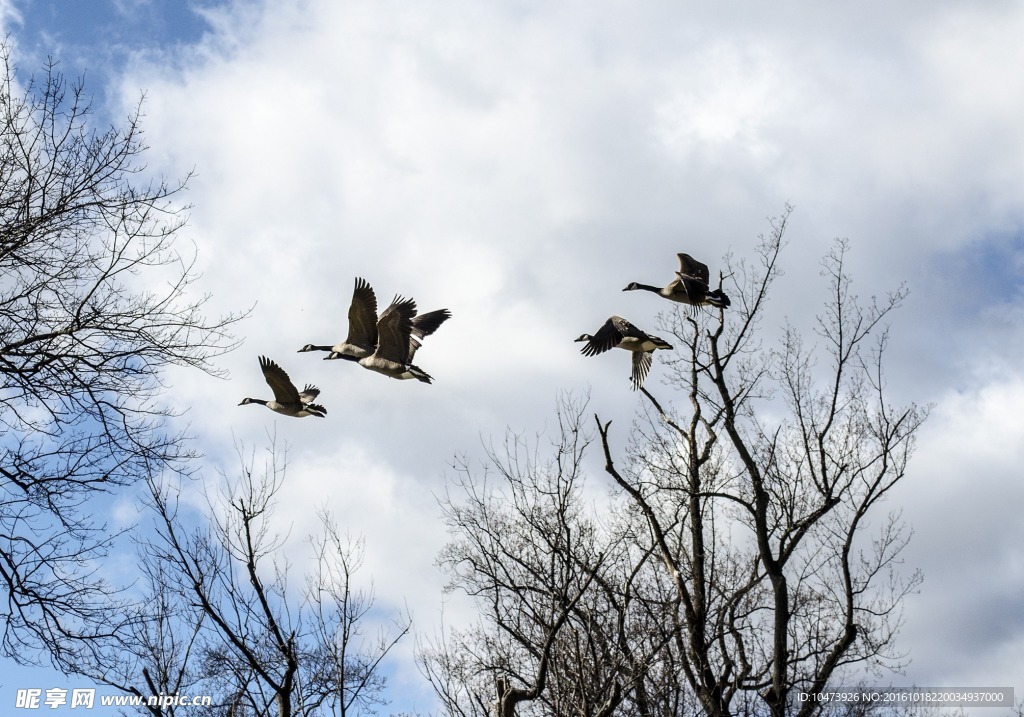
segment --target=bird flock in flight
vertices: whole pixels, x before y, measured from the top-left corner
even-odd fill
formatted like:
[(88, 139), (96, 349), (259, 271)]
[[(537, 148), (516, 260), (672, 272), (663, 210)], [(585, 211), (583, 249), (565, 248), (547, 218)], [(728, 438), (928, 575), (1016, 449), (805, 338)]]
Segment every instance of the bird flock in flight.
[[(430, 384), (433, 377), (411, 362), (425, 337), (435, 332), (452, 314), (447, 308), (418, 315), (415, 300), (397, 296), (378, 317), (375, 290), (363, 279), (357, 277), (348, 314), (349, 328), (345, 341), (330, 346), (306, 344), (298, 352), (328, 352), (324, 360), (342, 359), (354, 362), (365, 368), (395, 379), (414, 379)], [(634, 390), (639, 389), (650, 370), (655, 349), (669, 350), (673, 347), (661, 338), (646, 333), (622, 317), (611, 315), (595, 334), (583, 334), (574, 341), (585, 343), (580, 352), (587, 356), (596, 356), (614, 347), (632, 352), (631, 382)], [(708, 267), (688, 254), (678, 253), (679, 269), (674, 280), (661, 288), (632, 281), (623, 291), (642, 290), (653, 292), (666, 299), (688, 305), (695, 311), (698, 307), (710, 306), (725, 310), (731, 302), (721, 289), (710, 289)], [(260, 404), (279, 414), (299, 418), (309, 416), (326, 417), (326, 407), (314, 402), (321, 391), (308, 383), (301, 392), (278, 363), (261, 355), (258, 360), (264, 377), (274, 395), (273, 399), (244, 398), (239, 405)]]

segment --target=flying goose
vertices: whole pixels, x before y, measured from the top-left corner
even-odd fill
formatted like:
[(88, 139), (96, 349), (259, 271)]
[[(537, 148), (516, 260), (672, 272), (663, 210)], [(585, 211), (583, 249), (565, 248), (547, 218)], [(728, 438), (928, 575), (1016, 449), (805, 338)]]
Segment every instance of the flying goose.
[(377, 339), (377, 301), (373, 288), (363, 279), (356, 276), (352, 299), (348, 313), (349, 328), (345, 341), (331, 346), (307, 344), (298, 352), (321, 351), (329, 351), (331, 355), (338, 354), (337, 358), (347, 358), (355, 360), (371, 355), (375, 350)]
[[(372, 355), (376, 348), (378, 339), (377, 320), (377, 300), (373, 289), (364, 279), (357, 277), (348, 314), (349, 324), (348, 334), (344, 342), (329, 346), (306, 344), (298, 352), (307, 352), (316, 350), (329, 352), (325, 359), (344, 359), (355, 361)], [(409, 351), (413, 354), (420, 345), (419, 340), (432, 333), (452, 315), (446, 308), (413, 317)]]
[[(416, 379), (426, 383), (432, 383), (432, 377), (410, 362), (420, 344), (412, 335), (414, 335), (413, 320), (416, 315), (416, 305), (414, 300), (396, 296), (391, 304), (380, 316), (376, 325), (378, 338), (375, 351), (369, 356), (358, 359), (358, 363), (363, 367), (396, 379)], [(328, 358), (343, 358), (332, 353)]]
[(320, 393), (318, 388), (307, 384), (301, 393), (291, 381), (287, 373), (273, 361), (261, 355), (259, 361), (264, 377), (274, 394), (274, 400), (266, 400), (246, 397), (237, 405), (261, 404), (273, 411), (280, 414), (299, 418), (309, 416), (325, 417), (327, 411), (323, 406), (312, 403)]
[(622, 291), (643, 290), (654, 292), (667, 299), (696, 307), (709, 305), (724, 309), (731, 305), (731, 300), (719, 289), (709, 290), (709, 271), (707, 266), (685, 253), (677, 254), (680, 268), (676, 273), (677, 278), (662, 288), (636, 282), (632, 282)]
[(611, 316), (594, 335), (582, 334), (575, 342), (587, 342), (580, 352), (587, 356), (594, 356), (616, 347), (632, 352), (632, 370), (631, 379), (634, 390), (639, 389), (647, 375), (652, 364), (654, 350), (659, 349), (671, 350), (673, 347), (661, 338), (647, 334), (628, 321), (618, 316)]

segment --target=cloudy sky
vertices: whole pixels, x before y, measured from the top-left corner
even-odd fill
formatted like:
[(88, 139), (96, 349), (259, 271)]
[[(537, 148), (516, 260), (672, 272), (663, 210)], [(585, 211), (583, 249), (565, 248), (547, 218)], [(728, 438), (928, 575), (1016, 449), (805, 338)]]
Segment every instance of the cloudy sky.
[[(326, 505), (367, 544), (367, 566), (382, 606), (408, 604), (424, 632), (437, 623), (443, 579), (432, 563), (445, 538), (435, 499), (455, 453), (480, 454), (481, 437), (545, 427), (560, 389), (591, 393), (592, 408), (625, 427), (639, 404), (627, 383), (625, 356), (583, 359), (572, 339), (617, 312), (652, 330), (657, 300), (620, 291), (632, 279), (660, 285), (672, 277), (675, 252), (688, 251), (715, 266), (726, 252), (749, 257), (769, 218), (795, 205), (773, 316), (800, 324), (812, 317), (825, 294), (818, 263), (836, 236), (849, 238), (855, 289), (865, 297), (907, 284), (911, 296), (893, 321), (889, 374), (893, 399), (935, 405), (897, 502), (916, 532), (905, 563), (926, 575), (920, 594), (909, 599), (902, 643), (914, 660), (897, 684), (977, 686), (1012, 685), (1024, 693), (1024, 398), (1022, 269), (1024, 265), (1024, 3), (1003, 0), (837, 3), (586, 2), (337, 0), (202, 2), (179, 0), (4, 0), (4, 22), (19, 67), (28, 72), (52, 54), (70, 75), (85, 74), (101, 119), (119, 121), (143, 94), (149, 170), (174, 178), (195, 170), (187, 198), (194, 205), (187, 230), (214, 312), (256, 307), (240, 329), (244, 347), (222, 359), (229, 381), (182, 373), (169, 400), (185, 408), (214, 477), (235, 467), (233, 442), (261, 450), (270, 430), (290, 446), (288, 487), (277, 517), (293, 529), (296, 555), (315, 507)], [(398, 382), (296, 350), (307, 342), (329, 344), (343, 338), (348, 299), (356, 275), (369, 279), (384, 306), (396, 292), (415, 297), (422, 311), (447, 306), (455, 315), (416, 356), (436, 383)], [(329, 419), (290, 420), (238, 400), (268, 394), (256, 361), (261, 353), (276, 359), (298, 383), (318, 383)], [(429, 708), (430, 697), (407, 652), (391, 668), (397, 704)], [(0, 704), (13, 705), (13, 682), (3, 681)], [(657, 361), (648, 383), (664, 391)], [(22, 682), (55, 681), (22, 670)], [(128, 496), (117, 516), (133, 512)]]

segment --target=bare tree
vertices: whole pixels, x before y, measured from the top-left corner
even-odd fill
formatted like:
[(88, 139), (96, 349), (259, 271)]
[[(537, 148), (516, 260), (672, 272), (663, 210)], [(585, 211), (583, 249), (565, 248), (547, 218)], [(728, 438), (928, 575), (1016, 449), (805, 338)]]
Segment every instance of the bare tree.
[[(608, 474), (640, 510), (681, 604), (676, 641), (684, 659), (682, 672), (709, 715), (730, 715), (734, 698), (763, 705), (773, 715), (814, 713), (813, 704), (795, 705), (792, 690), (819, 691), (846, 665), (895, 666), (900, 659), (894, 648), (902, 598), (920, 582), (918, 573), (902, 578), (894, 568), (910, 534), (896, 512), (885, 515), (867, 537), (868, 518), (906, 472), (916, 433), (927, 412), (915, 406), (893, 406), (887, 399), (882, 357), (889, 337), (883, 321), (903, 301), (904, 289), (864, 307), (854, 294), (844, 265), (848, 244), (839, 241), (822, 265), (830, 293), (815, 328), (828, 364), (819, 369), (817, 348), (807, 348), (795, 327), (786, 327), (778, 350), (763, 351), (755, 336), (758, 320), (775, 278), (787, 216), (781, 217), (759, 247), (759, 267), (730, 266), (736, 277), (735, 314), (713, 318), (675, 315), (673, 330), (686, 352), (677, 365), (676, 382), (688, 397), (685, 417), (662, 407), (652, 394), (644, 392), (661, 423), (652, 422), (648, 440), (635, 443), (623, 472), (614, 462), (608, 424), (599, 424)], [(662, 504), (666, 488), (680, 497), (679, 507)]]
[(77, 662), (76, 652), (114, 629), (120, 608), (110, 602), (110, 591), (93, 568), (107, 552), (113, 538), (106, 526), (95, 522), (85, 507), (90, 498), (166, 470), (185, 471), (190, 454), (182, 434), (170, 429), (171, 409), (160, 400), (163, 372), (168, 365), (190, 366), (216, 375), (211, 359), (236, 345), (228, 331), (239, 315), (209, 320), (202, 314), (206, 296), (189, 296), (195, 279), (191, 261), (176, 249), (187, 209), (177, 200), (185, 185), (146, 180), (138, 109), (119, 127), (94, 131), (89, 103), (80, 82), (69, 84), (52, 63), (20, 87), (8, 47), (0, 45), (0, 422), (0, 583), (6, 599), (0, 602), (1, 645), (8, 656), (23, 660), (43, 649), (62, 667)]
[(470, 716), (526, 714), (595, 717), (617, 714), (676, 715), (691, 714), (694, 704), (672, 670), (667, 656), (662, 604), (673, 599), (654, 563), (655, 552), (638, 546), (633, 534), (637, 524), (627, 505), (600, 519), (585, 503), (583, 458), (595, 435), (585, 430), (585, 402), (563, 396), (558, 407), (558, 437), (546, 456), (538, 444), (510, 432), (501, 446), (488, 448), (486, 464), (479, 470), (465, 459), (457, 463), (456, 493), (449, 492), (442, 501), (445, 518), (454, 537), (438, 560), (450, 577), (448, 589), (461, 591), (473, 598), (481, 613), (477, 624), (444, 630), (420, 649), (421, 665), (448, 714)]
[[(518, 444), (488, 453), (487, 464), (501, 475), (508, 494), (490, 492), (479, 478), (459, 481), (463, 504), (449, 496), (444, 505), (455, 538), (442, 557), (455, 587), (477, 598), (484, 616), (475, 631), (452, 631), (424, 652), (425, 668), (451, 714), (485, 714), (480, 696), (471, 710), (466, 695), (480, 695), (485, 675), (535, 688), (527, 714), (604, 714), (602, 704), (623, 715), (811, 715), (821, 706), (796, 700), (796, 693), (820, 691), (854, 665), (868, 669), (898, 668), (903, 657), (895, 648), (903, 598), (919, 584), (919, 574), (901, 575), (898, 560), (910, 534), (896, 510), (886, 514), (880, 505), (905, 474), (925, 409), (889, 403), (883, 369), (887, 317), (903, 301), (903, 288), (881, 301), (859, 302), (845, 269), (847, 243), (838, 241), (822, 266), (830, 290), (815, 329), (821, 346), (807, 347), (796, 327), (786, 326), (776, 349), (764, 349), (759, 330), (783, 246), (788, 209), (759, 244), (756, 264), (726, 260), (732, 306), (728, 312), (669, 314), (662, 319), (681, 347), (672, 365), (671, 384), (684, 399), (675, 405), (644, 388), (645, 408), (620, 455), (609, 422), (594, 416), (606, 470), (615, 487), (603, 521), (580, 505), (582, 442), (578, 422), (560, 423), (562, 438), (551, 463), (522, 463)], [(542, 567), (562, 564), (577, 577), (562, 587)], [(540, 683), (541, 667), (555, 677)]]
[(367, 614), (374, 605), (373, 592), (355, 589), (352, 582), (362, 558), (362, 544), (344, 537), (328, 514), (320, 513), (323, 535), (311, 539), (317, 561), (300, 598), (289, 594), (288, 567), (277, 555), (282, 541), (270, 531), (274, 499), (284, 480), (284, 464), (273, 450), (264, 478), (255, 480), (250, 466), (238, 485), (223, 496), (221, 510), (210, 510), (213, 529), (182, 537), (167, 494), (156, 493), (154, 502), (162, 521), (162, 546), (150, 545), (150, 559), (166, 563), (178, 578), (173, 590), (200, 606), (206, 625), (200, 652), (202, 672), (234, 708), (248, 708), (252, 714), (357, 715), (383, 703), (386, 680), (379, 670), (382, 661), (410, 628), (407, 617), (396, 618), (394, 633), (383, 629), (371, 639), (362, 635)]
[[(98, 684), (109, 685), (139, 700), (138, 709), (154, 717), (172, 717), (179, 712), (176, 704), (157, 701), (152, 705), (148, 703), (153, 696), (200, 695), (205, 676), (202, 671), (205, 614), (197, 603), (184, 599), (176, 589), (176, 578), (171, 571), (174, 567), (162, 561), (139, 561), (142, 598), (126, 605), (125, 619), (119, 623), (117, 631), (73, 667), (73, 672), (90, 678)], [(196, 707), (188, 706), (182, 712), (193, 713)], [(242, 717), (237, 711), (233, 717)]]
[(492, 487), (489, 473), (475, 481), (473, 467), (464, 461), (457, 466), (466, 500), (464, 506), (450, 498), (444, 502), (445, 518), (458, 535), (439, 559), (452, 579), (449, 588), (457, 587), (475, 598), (486, 613), (487, 622), (467, 631), (454, 630), (423, 662), (426, 672), (452, 714), (510, 716), (543, 696), (552, 677), (553, 657), (568, 627), (575, 607), (593, 579), (594, 568), (601, 560), (594, 527), (578, 507), (581, 448), (589, 441), (570, 416), (560, 414), (561, 440), (551, 461), (544, 463), (519, 436), (508, 433), (502, 451), (489, 450), (489, 465), (499, 473), (501, 484)]
[[(288, 585), (294, 571), (281, 555), (284, 537), (274, 531), (273, 511), (285, 478), (285, 455), (271, 446), (263, 472), (254, 471), (254, 458), (242, 459), (241, 475), (208, 501), (207, 513), (191, 527), (179, 504), (179, 492), (164, 484), (151, 484), (157, 536), (144, 542), (141, 565), (147, 580), (147, 593), (116, 643), (101, 659), (79, 671), (99, 681), (132, 695), (211, 695), (217, 709), (234, 716), (273, 715), (277, 717), (367, 714), (386, 702), (387, 682), (380, 664), (411, 627), (407, 615), (398, 615), (391, 630), (384, 626), (374, 634), (365, 634), (375, 602), (372, 590), (358, 587), (354, 579), (362, 561), (363, 542), (346, 537), (328, 513), (319, 512), (322, 532), (309, 538), (315, 560), (301, 589)], [(176, 705), (141, 706), (155, 717), (172, 717)]]

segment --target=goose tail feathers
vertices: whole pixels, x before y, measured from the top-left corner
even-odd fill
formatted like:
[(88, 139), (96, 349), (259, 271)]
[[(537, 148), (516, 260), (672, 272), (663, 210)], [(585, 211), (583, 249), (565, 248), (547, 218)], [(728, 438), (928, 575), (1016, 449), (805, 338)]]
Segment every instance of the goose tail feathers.
[(716, 289), (708, 292), (705, 298), (706, 303), (722, 309), (727, 308), (731, 305), (731, 301), (727, 295), (720, 289)]

